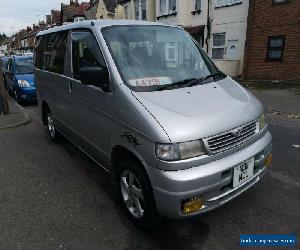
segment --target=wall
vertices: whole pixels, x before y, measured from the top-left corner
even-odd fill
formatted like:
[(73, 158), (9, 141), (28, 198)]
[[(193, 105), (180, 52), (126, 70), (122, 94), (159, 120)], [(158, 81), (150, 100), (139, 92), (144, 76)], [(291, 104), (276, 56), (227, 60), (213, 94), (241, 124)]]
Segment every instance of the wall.
[[(211, 9), (210, 13), (211, 19), (211, 37), (209, 40), (209, 55), (212, 56), (213, 36), (214, 33), (221, 33), (226, 32), (225, 39), (225, 47), (227, 53), (231, 48), (231, 55), (235, 55), (229, 58), (229, 56), (226, 52), (223, 59), (214, 59), (214, 60), (224, 73), (234, 76), (241, 75), (243, 71), (242, 66), (243, 66), (244, 52), (245, 45), (246, 41), (247, 21), (249, 8), (249, 0), (243, 0), (241, 4), (237, 4), (235, 5), (218, 8), (216, 8), (215, 1), (212, 1)], [(235, 45), (231, 46), (233, 42)]]
[(114, 17), (115, 16), (107, 11), (105, 3), (104, 4), (103, 0), (100, 0), (97, 6), (96, 19), (113, 19)]
[(94, 4), (93, 6), (86, 10), (84, 10), (84, 13), (87, 20), (95, 19), (96, 17), (97, 12), (98, 4)]
[(192, 14), (191, 12), (195, 10), (195, 0), (188, 0), (190, 1), (182, 0), (178, 0), (179, 14), (179, 25), (180, 25), (184, 27), (192, 26), (190, 27), (201, 25), (206, 25), (207, 21), (207, 15), (208, 1), (206, 0), (202, 0), (201, 3), (201, 11), (198, 15), (198, 13)]
[[(247, 38), (246, 58), (245, 62), (244, 77), (250, 79), (279, 80), (284, 80), (296, 78), (300, 79), (300, 0), (292, 0), (288, 3), (275, 5), (270, 1), (257, 0), (251, 5), (250, 14), (250, 23)], [(268, 61), (266, 60), (268, 36), (276, 36), (278, 35), (285, 35), (285, 46), (282, 61)]]
[[(135, 5), (134, 0), (132, 0), (122, 5), (119, 4), (115, 9), (116, 13), (114, 18), (117, 19), (136, 19), (139, 17), (135, 17)], [(147, 21), (154, 21), (156, 20), (155, 5), (155, 1), (153, 0), (146, 0), (146, 15)], [(124, 6), (127, 6), (128, 16), (126, 17), (125, 15)]]

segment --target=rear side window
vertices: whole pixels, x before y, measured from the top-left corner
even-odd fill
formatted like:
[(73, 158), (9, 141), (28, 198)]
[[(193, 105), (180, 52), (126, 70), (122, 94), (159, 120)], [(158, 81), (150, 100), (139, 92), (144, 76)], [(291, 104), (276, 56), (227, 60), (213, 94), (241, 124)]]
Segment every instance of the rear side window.
[(34, 66), (39, 69), (43, 68), (42, 67), (42, 63), (43, 49), (43, 37), (36, 37), (35, 44), (34, 62)]
[(103, 57), (95, 37), (90, 31), (73, 31), (72, 34), (72, 58), (73, 78), (80, 80), (79, 76), (79, 72), (81, 68), (86, 67), (91, 67), (95, 66), (106, 67)]
[(64, 63), (66, 47), (68, 32), (60, 32), (46, 35), (39, 38), (36, 43), (36, 47), (35, 66), (40, 69), (60, 74), (64, 74)]

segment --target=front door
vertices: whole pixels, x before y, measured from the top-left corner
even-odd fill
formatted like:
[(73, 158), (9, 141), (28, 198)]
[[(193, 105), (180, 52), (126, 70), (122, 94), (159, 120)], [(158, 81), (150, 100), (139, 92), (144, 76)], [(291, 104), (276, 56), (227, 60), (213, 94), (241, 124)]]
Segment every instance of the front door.
[(108, 153), (110, 150), (110, 139), (109, 135), (111, 134), (110, 117), (109, 112), (112, 105), (113, 95), (111, 92), (106, 92), (98, 86), (90, 85), (85, 85), (81, 82), (79, 74), (80, 69), (84, 67), (90, 67), (97, 66), (106, 67), (106, 65), (97, 41), (93, 33), (89, 30), (74, 30), (71, 35), (71, 69), (72, 79), (71, 83), (73, 110), (73, 120), (72, 124), (74, 131), (76, 134), (76, 143), (102, 165), (107, 166), (109, 157)]

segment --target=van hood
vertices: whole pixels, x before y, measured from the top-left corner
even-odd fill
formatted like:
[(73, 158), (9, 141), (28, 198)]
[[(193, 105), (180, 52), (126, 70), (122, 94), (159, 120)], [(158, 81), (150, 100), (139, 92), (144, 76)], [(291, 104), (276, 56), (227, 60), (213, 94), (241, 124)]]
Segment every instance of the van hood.
[(164, 129), (168, 135), (171, 142), (183, 142), (211, 136), (234, 128), (256, 119), (263, 113), (263, 106), (251, 93), (228, 77), (219, 81), (197, 86), (170, 90), (147, 92), (131, 92), (156, 119)]
[(19, 80), (26, 80), (29, 84), (31, 87), (35, 87), (34, 74), (21, 74), (19, 75), (15, 75), (16, 79)]

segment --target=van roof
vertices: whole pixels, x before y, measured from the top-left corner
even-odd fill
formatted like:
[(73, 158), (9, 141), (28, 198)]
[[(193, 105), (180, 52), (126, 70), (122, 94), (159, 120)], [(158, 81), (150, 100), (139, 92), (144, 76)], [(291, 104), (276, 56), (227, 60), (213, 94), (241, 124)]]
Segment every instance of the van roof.
[(106, 19), (103, 19), (99, 20), (89, 20), (77, 22), (69, 24), (64, 24), (60, 26), (56, 26), (52, 28), (42, 31), (37, 34), (37, 36), (41, 36), (52, 33), (62, 31), (79, 28), (91, 28), (91, 26), (95, 26), (99, 28), (100, 29), (103, 27), (121, 25), (150, 25), (163, 26), (174, 27), (178, 27), (178, 26), (162, 24), (163, 23), (134, 20), (116, 20)]

